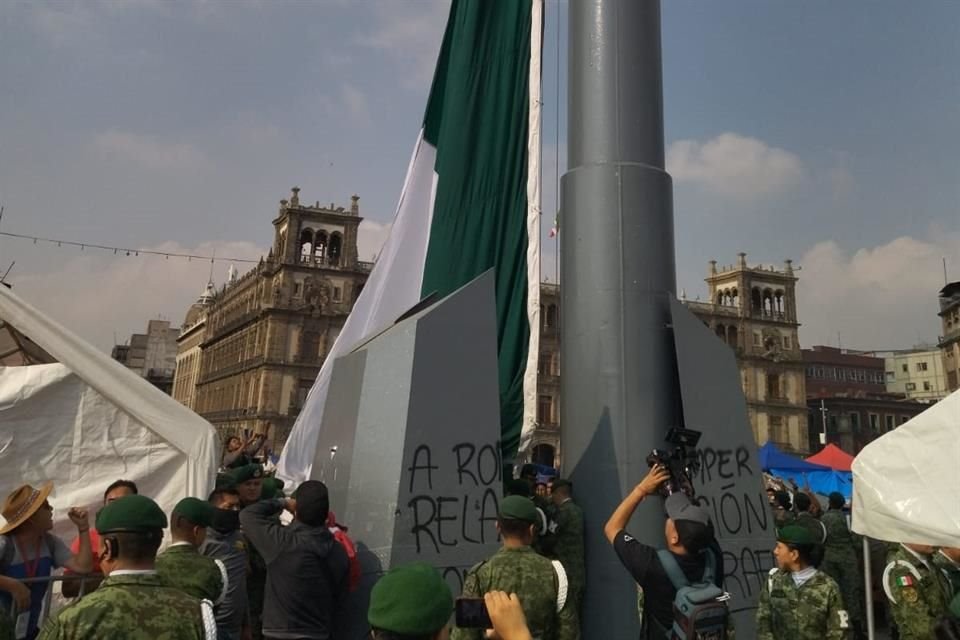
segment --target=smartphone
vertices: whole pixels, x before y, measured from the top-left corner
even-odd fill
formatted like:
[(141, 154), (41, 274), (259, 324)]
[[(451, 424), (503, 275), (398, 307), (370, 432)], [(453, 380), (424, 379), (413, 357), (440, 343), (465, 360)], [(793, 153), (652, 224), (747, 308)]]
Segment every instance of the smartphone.
[(462, 628), (489, 629), (493, 627), (486, 608), (485, 601), (481, 598), (457, 598), (455, 609), (456, 626)]

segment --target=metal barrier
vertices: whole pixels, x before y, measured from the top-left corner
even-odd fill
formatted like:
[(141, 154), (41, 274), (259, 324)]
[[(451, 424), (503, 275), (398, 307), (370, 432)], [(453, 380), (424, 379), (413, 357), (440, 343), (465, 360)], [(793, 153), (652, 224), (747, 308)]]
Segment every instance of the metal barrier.
[[(79, 595), (70, 600), (78, 600), (87, 595), (86, 587), (88, 582), (103, 580), (103, 574), (97, 573), (83, 575), (79, 574), (59, 575), (19, 579), (18, 581), (28, 586), (41, 583), (47, 584), (40, 615), (37, 624), (38, 628), (42, 627), (46, 620), (50, 616), (53, 593), (52, 584), (60, 582), (80, 582)], [(11, 621), (15, 622), (18, 616), (22, 613), (18, 608), (15, 600), (12, 600), (9, 612)]]

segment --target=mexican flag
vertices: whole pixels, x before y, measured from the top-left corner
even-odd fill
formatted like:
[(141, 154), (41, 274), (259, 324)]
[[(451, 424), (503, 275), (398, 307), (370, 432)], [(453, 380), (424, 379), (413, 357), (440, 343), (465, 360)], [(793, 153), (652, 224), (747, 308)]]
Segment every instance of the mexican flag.
[(536, 380), (539, 336), (540, 92), (543, 0), (453, 0), (422, 127), (417, 138), (391, 232), (352, 312), (334, 344), (296, 422), (279, 461), (278, 475), (298, 483), (308, 478), (312, 465), (334, 360), (362, 340), (388, 326), (427, 294), (447, 295), (489, 269), (495, 268), (502, 440), (504, 459), (509, 461), (529, 440), (536, 420)]

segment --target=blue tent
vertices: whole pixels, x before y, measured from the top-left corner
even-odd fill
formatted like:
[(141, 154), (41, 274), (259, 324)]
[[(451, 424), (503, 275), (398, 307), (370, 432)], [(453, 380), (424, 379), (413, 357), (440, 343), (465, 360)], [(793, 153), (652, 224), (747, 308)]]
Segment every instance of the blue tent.
[(814, 493), (825, 495), (835, 491), (839, 492), (849, 499), (852, 493), (852, 476), (851, 472), (836, 471), (828, 467), (811, 463), (780, 451), (776, 446), (769, 442), (760, 448), (759, 455), (760, 463), (763, 470), (782, 478), (792, 480), (800, 487), (808, 486)]
[(781, 451), (772, 442), (768, 442), (759, 449), (758, 455), (761, 467), (764, 471), (774, 472), (778, 470), (783, 471), (811, 472), (816, 471), (833, 471), (828, 467), (811, 463), (800, 458), (789, 455)]

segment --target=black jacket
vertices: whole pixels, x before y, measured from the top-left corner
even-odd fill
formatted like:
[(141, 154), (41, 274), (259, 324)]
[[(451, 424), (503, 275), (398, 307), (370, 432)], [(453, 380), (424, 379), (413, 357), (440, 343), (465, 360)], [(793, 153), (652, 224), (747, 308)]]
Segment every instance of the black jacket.
[(348, 590), (348, 559), (345, 551), (325, 526), (312, 527), (297, 521), (288, 526), (283, 526), (278, 519), (284, 504), (282, 500), (268, 500), (252, 504), (241, 511), (240, 520), (244, 533), (261, 554), (267, 566), (267, 577), (262, 624), (263, 635), (268, 638), (308, 638), (314, 640), (330, 640), (334, 638), (337, 625), (341, 623)]

